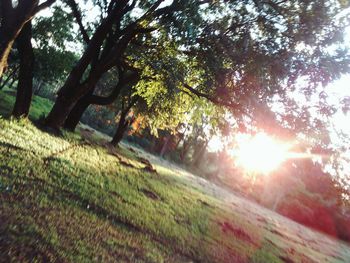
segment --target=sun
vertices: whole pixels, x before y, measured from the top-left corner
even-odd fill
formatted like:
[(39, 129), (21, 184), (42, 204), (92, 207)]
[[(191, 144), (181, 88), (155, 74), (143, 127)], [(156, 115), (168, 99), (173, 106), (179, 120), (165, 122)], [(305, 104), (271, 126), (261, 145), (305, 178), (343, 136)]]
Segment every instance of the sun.
[(232, 152), (238, 165), (248, 172), (267, 174), (278, 168), (280, 164), (288, 158), (288, 153), (289, 145), (279, 142), (271, 137), (263, 133), (259, 133), (252, 137), (245, 135), (240, 136), (237, 140), (238, 144), (238, 149)]

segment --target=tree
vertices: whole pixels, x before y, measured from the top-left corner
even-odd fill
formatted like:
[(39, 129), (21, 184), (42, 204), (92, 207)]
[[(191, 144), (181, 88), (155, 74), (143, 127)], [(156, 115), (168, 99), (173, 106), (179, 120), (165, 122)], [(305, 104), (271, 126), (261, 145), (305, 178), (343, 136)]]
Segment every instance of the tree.
[(73, 45), (78, 47), (81, 43), (77, 37), (75, 32), (73, 29), (73, 17), (66, 9), (65, 5), (57, 5), (52, 8), (52, 16), (46, 17), (47, 16), (38, 17), (34, 20), (33, 33), (33, 39), (35, 44), (34, 53), (36, 62), (33, 71), (35, 87), (34, 92), (39, 93), (41, 92), (43, 96), (54, 98), (54, 93), (58, 90), (53, 90), (52, 86), (58, 86), (62, 84), (78, 58), (76, 52), (69, 49), (68, 47)]
[(31, 102), (33, 85), (33, 72), (34, 58), (34, 54), (31, 42), (32, 36), (32, 24), (29, 20), (24, 26), (16, 41), (20, 59), (19, 77), (17, 91), (16, 99), (12, 115), (17, 118), (22, 117), (28, 117)]
[[(35, 22), (34, 33), (34, 39), (37, 47), (34, 53), (32, 42), (33, 33), (31, 20), (25, 24), (16, 41), (16, 45), (19, 55), (19, 75), (16, 100), (12, 114), (15, 117), (28, 117), (33, 90), (33, 77), (35, 76), (40, 83), (44, 81), (48, 84), (57, 81), (67, 67), (71, 66), (75, 58), (71, 52), (65, 50), (65, 42), (72, 39), (72, 30), (70, 29), (72, 22), (62, 8), (56, 7), (53, 11), (53, 16), (48, 18), (40, 18)], [(34, 62), (34, 54), (38, 55), (36, 64)], [(46, 38), (49, 33), (51, 35), (50, 39)], [(55, 29), (60, 27), (60, 31)]]
[(112, 146), (117, 146), (123, 138), (124, 134), (128, 128), (132, 124), (135, 119), (134, 115), (128, 118), (127, 117), (131, 108), (140, 100), (140, 97), (136, 95), (137, 96), (132, 96), (132, 94), (130, 93), (122, 97), (121, 107), (120, 112), (118, 125), (115, 133), (111, 142)]
[[(131, 88), (137, 83), (139, 79), (139, 75), (137, 71), (132, 71), (119, 68), (118, 73), (114, 72), (110, 73), (113, 75), (117, 75), (114, 78), (110, 79), (103, 85), (99, 81), (94, 88), (89, 91), (86, 95), (79, 99), (67, 117), (64, 124), (64, 128), (71, 131), (74, 131), (80, 120), (83, 114), (90, 105), (97, 105), (106, 106), (112, 104), (116, 100), (123, 89), (129, 90)], [(108, 95), (103, 94), (107, 91), (109, 91)]]
[[(95, 86), (104, 73), (113, 68), (120, 57), (120, 49), (124, 49), (125, 42), (128, 42), (136, 32), (132, 31), (137, 24), (130, 26), (129, 30), (121, 30), (120, 23), (125, 14), (129, 12), (134, 7), (135, 3), (129, 6), (127, 1), (111, 1), (106, 7), (107, 9), (105, 13), (106, 17), (101, 20), (91, 38), (87, 39), (85, 36), (86, 47), (82, 57), (73, 69), (64, 85), (59, 92), (54, 106), (46, 120), (46, 124), (54, 128), (59, 128), (63, 126), (66, 119), (78, 100), (95, 88)], [(80, 27), (84, 35), (87, 35), (86, 30)], [(89, 70), (86, 79), (84, 73)], [(76, 17), (76, 21), (80, 21), (80, 17)]]
[[(135, 36), (149, 33), (157, 29), (150, 24), (156, 22), (163, 16), (180, 9), (181, 5), (176, 1), (169, 6), (159, 8), (163, 1), (158, 1), (140, 1), (137, 6), (137, 1), (111, 1), (107, 2), (98, 1), (101, 7), (102, 12), (101, 14), (102, 20), (96, 27), (94, 32), (91, 38), (87, 39), (87, 32), (84, 28), (80, 26), (84, 38), (87, 42), (87, 46), (81, 59), (60, 91), (55, 104), (52, 110), (46, 120), (47, 125), (56, 128), (62, 127), (65, 120), (77, 101), (92, 89), (98, 80), (103, 74), (114, 66), (122, 64), (123, 58), (131, 43)], [(143, 14), (135, 18), (129, 12), (137, 8), (144, 10)], [(78, 22), (82, 16), (76, 16)], [(84, 78), (85, 71), (88, 76)]]
[(8, 57), (11, 50), (13, 44), (15, 40), (21, 31), (24, 25), (29, 21), (40, 11), (48, 7), (56, 1), (54, 0), (48, 0), (43, 2), (39, 4), (39, 0), (28, 1), (26, 0), (18, 0), (18, 3), (15, 5), (12, 0), (1, 0), (0, 5), (1, 15), (0, 22), (1, 20), (0, 31), (0, 77), (2, 76), (7, 64)]
[[(249, 121), (253, 124), (260, 115), (275, 117), (271, 112), (269, 104), (275, 96), (282, 96), (295, 87), (298, 78), (305, 77), (310, 84), (308, 92), (320, 83), (325, 84), (347, 70), (348, 60), (346, 53), (341, 50), (332, 53), (328, 52), (326, 47), (342, 41), (342, 29), (346, 20), (334, 21), (334, 16), (345, 8), (337, 1), (301, 1), (292, 5), (290, 1), (277, 2), (273, 1), (265, 2), (254, 1), (231, 4), (224, 1), (185, 1), (177, 0), (168, 5), (160, 6), (165, 1), (110, 1), (106, 4), (97, 1), (103, 7), (101, 14), (103, 18), (91, 35), (80, 26), (84, 38), (87, 42), (85, 52), (73, 70), (59, 94), (55, 104), (46, 121), (47, 125), (57, 128), (62, 127), (67, 117), (79, 99), (89, 92), (104, 73), (112, 67), (124, 63), (134, 65), (133, 55), (142, 56), (149, 66), (173, 80), (171, 84), (180, 89), (208, 99), (214, 103), (228, 107), (242, 123)], [(158, 63), (152, 51), (167, 42), (171, 44), (172, 51)], [(139, 16), (131, 11), (137, 8), (143, 10)], [(324, 72), (325, 65), (332, 68), (332, 71)], [(220, 11), (225, 11), (223, 15), (218, 15)], [(81, 15), (76, 20), (81, 20)]]
[[(307, 98), (317, 93), (319, 86), (324, 86), (348, 70), (349, 56), (347, 50), (335, 46), (343, 42), (343, 29), (347, 23), (347, 18), (338, 15), (346, 6), (336, 0), (320, 1), (297, 1), (297, 5), (289, 1), (240, 1), (234, 4), (223, 1), (189, 1), (177, 0), (170, 3), (163, 1), (113, 1), (94, 1), (100, 8), (100, 19), (91, 23), (84, 21), (85, 15), (80, 7), (81, 3), (69, 0), (68, 4), (80, 31), (80, 37), (84, 42), (83, 52), (59, 92), (54, 107), (45, 121), (47, 125), (56, 128), (64, 127), (74, 129), (86, 108), (91, 104), (109, 104), (119, 96), (118, 85), (123, 82), (117, 72), (116, 83), (104, 87), (102, 92), (98, 92), (99, 82), (104, 75), (114, 70), (125, 72), (136, 70), (140, 76), (137, 86), (145, 88), (145, 102), (156, 88), (169, 90), (163, 101), (168, 101), (171, 95), (181, 92), (190, 96), (202, 97), (219, 106), (223, 106), (230, 110), (239, 128), (258, 128), (295, 133), (309, 134), (317, 138), (327, 138), (319, 133), (327, 133), (326, 129), (319, 129), (324, 123), (321, 118), (317, 121), (311, 113), (311, 109), (297, 102), (290, 95), (297, 87), (301, 79), (305, 84), (302, 94)], [(332, 115), (333, 109), (320, 95), (319, 104), (315, 107), (326, 117)], [(151, 121), (163, 125), (174, 111), (168, 109), (168, 113), (164, 111)], [(277, 100), (283, 110), (277, 111), (272, 107)], [(135, 83), (123, 83), (124, 88), (133, 89)], [(180, 104), (169, 102), (173, 108)], [(91, 98), (97, 99), (94, 103)]]

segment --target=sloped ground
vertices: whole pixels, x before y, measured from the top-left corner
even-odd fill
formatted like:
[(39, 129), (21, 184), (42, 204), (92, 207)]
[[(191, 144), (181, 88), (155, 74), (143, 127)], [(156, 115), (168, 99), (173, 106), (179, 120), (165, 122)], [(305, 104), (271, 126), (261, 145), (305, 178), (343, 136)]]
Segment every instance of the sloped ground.
[(222, 262), (350, 262), (350, 249), (348, 245), (308, 229), (252, 203), (211, 183), (190, 174), (176, 166), (165, 162), (138, 149), (125, 145), (118, 149), (111, 148), (102, 141), (97, 146), (93, 137), (97, 135), (90, 131), (82, 129), (85, 139), (76, 134), (64, 134), (58, 137), (44, 133), (27, 121), (0, 120), (0, 262)]
[(201, 180), (193, 176), (189, 175), (187, 179), (191, 185), (198, 185), (198, 188), (222, 201), (223, 209), (231, 209), (232, 214), (245, 218), (248, 228), (255, 226), (259, 228), (259, 233), (258, 238), (260, 241), (260, 245), (269, 247), (272, 250), (284, 251), (285, 255), (279, 257), (285, 262), (350, 262), (350, 252), (348, 244), (324, 235), (324, 234), (314, 231), (275, 213), (219, 187), (205, 180)]
[[(258, 235), (255, 235), (255, 242), (258, 242), (259, 250), (255, 252), (258, 259), (261, 253), (260, 259), (256, 262), (272, 262), (267, 255), (266, 261), (262, 260), (266, 251), (273, 251), (277, 253), (282, 262), (350, 262), (350, 249), (349, 244), (308, 228), (276, 213), (246, 199), (235, 193), (218, 186), (211, 182), (190, 173), (172, 163), (162, 160), (138, 148), (132, 147), (139, 155), (149, 159), (153, 164), (162, 166), (171, 167), (181, 179), (183, 184), (191, 186), (207, 195), (219, 200), (221, 208), (229, 213), (233, 218), (239, 217), (245, 221), (246, 225), (242, 230), (258, 227)], [(235, 232), (233, 226), (235, 222), (220, 220), (224, 236), (232, 234), (242, 238), (244, 234)]]

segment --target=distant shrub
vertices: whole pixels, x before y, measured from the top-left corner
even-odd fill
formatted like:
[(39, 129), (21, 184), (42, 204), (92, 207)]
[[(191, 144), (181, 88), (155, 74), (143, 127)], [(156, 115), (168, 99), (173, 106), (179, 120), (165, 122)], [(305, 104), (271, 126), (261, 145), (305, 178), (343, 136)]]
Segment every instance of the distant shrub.
[(304, 195), (299, 195), (294, 199), (285, 198), (284, 201), (280, 203), (277, 209), (277, 212), (302, 224), (308, 226), (326, 233), (333, 236), (337, 236), (336, 221), (334, 217), (334, 213), (331, 208), (325, 206), (321, 200), (317, 196), (311, 197)]
[(145, 138), (137, 136), (126, 136), (126, 140), (130, 143), (138, 145), (144, 149), (148, 151), (152, 151), (153, 146), (151, 142)]
[(95, 129), (104, 133), (110, 136), (113, 136), (117, 126), (117, 124), (115, 121), (115, 113), (107, 108), (105, 107), (97, 107), (93, 105), (86, 110), (82, 117), (81, 122), (90, 126)]

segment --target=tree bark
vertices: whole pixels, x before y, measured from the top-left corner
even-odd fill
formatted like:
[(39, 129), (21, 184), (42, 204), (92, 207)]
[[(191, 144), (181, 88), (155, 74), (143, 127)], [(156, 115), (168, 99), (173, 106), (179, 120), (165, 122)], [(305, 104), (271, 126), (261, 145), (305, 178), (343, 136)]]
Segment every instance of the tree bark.
[(130, 110), (135, 104), (139, 99), (139, 97), (137, 96), (133, 98), (128, 98), (130, 99), (127, 106), (122, 110), (118, 126), (117, 130), (111, 142), (111, 143), (113, 146), (117, 146), (119, 144), (123, 137), (125, 132), (130, 125), (132, 124), (135, 119), (133, 118), (130, 120), (126, 120), (126, 118)]
[[(53, 129), (57, 130), (63, 127), (66, 120), (71, 111), (77, 102), (73, 100), (75, 98), (70, 98), (66, 96), (60, 95), (57, 98), (55, 103), (53, 107), (48, 115), (45, 120), (45, 125)], [(77, 100), (80, 98), (76, 99)]]
[(34, 54), (31, 42), (32, 34), (32, 29), (31, 20), (24, 25), (24, 26), (21, 32), (16, 41), (20, 59), (20, 64), (18, 84), (17, 91), (16, 99), (12, 115), (17, 118), (22, 117), (26, 117), (28, 116), (31, 103), (33, 86), (33, 74), (34, 58)]
[(69, 114), (64, 124), (64, 128), (70, 131), (74, 131), (76, 128), (82, 116), (86, 110), (91, 104), (91, 98), (93, 91), (92, 89), (91, 92), (90, 92), (81, 98), (75, 105)]
[[(105, 38), (113, 24), (113, 19), (116, 15), (108, 15), (96, 30), (84, 53), (76, 65), (70, 73), (65, 83), (58, 93), (58, 96), (52, 109), (45, 120), (46, 125), (54, 129), (62, 128), (71, 111), (79, 100), (88, 93), (98, 80), (99, 78), (96, 67), (90, 71), (89, 77), (84, 84), (80, 83), (84, 73), (90, 64), (99, 54), (101, 46)], [(90, 83), (95, 82), (93, 86)]]
[(0, 76), (2, 76), (7, 65), (7, 61), (12, 47), (17, 37), (20, 33), (24, 25), (31, 20), (36, 13), (45, 8), (51, 5), (56, 0), (48, 0), (44, 2), (39, 5), (39, 0), (19, 0), (17, 6), (13, 8), (12, 0), (1, 0), (1, 5), (2, 11), (1, 15), (0, 38)]
[[(45, 125), (51, 128), (55, 129), (59, 129), (64, 127), (66, 121), (71, 113), (74, 115), (75, 113), (71, 111), (74, 111), (76, 104), (81, 112), (78, 117), (78, 115), (73, 117), (75, 119), (81, 116), (84, 112), (79, 102), (82, 99), (82, 104), (86, 104), (85, 100), (89, 100), (92, 95), (94, 88), (100, 76), (96, 76), (93, 72), (94, 77), (89, 79), (82, 84), (75, 85), (77, 84), (68, 80), (64, 86), (60, 91), (53, 107), (47, 117), (45, 121)], [(86, 105), (85, 109), (88, 107)], [(88, 103), (91, 104), (91, 102)]]
[[(119, 63), (119, 59), (126, 48), (126, 44), (123, 42), (121, 46), (120, 41), (115, 41), (118, 48), (115, 49), (119, 52), (113, 53), (113, 62), (110, 61), (109, 57), (102, 59), (100, 55), (102, 46), (109, 34), (113, 29), (113, 25), (121, 21), (128, 7), (128, 1), (125, 0), (120, 2), (120, 4), (114, 5), (112, 10), (108, 12), (108, 16), (102, 21), (89, 41), (84, 53), (76, 65), (70, 73), (65, 83), (58, 93), (58, 96), (54, 106), (46, 119), (45, 124), (50, 127), (55, 129), (62, 128), (70, 112), (82, 97), (89, 93), (90, 89), (94, 87), (102, 75), (118, 63)], [(80, 83), (89, 66), (91, 67), (89, 75), (84, 83)], [(133, 31), (132, 32), (130, 39), (126, 38), (130, 41), (133, 36), (132, 33), (138, 33)]]
[(107, 97), (98, 96), (93, 94), (94, 89), (92, 89), (84, 96), (77, 102), (69, 114), (64, 124), (64, 128), (71, 131), (74, 131), (80, 120), (87, 108), (91, 105), (108, 105), (114, 102), (119, 95), (122, 89), (126, 88), (130, 88), (134, 85), (139, 81), (139, 77), (138, 73), (132, 72), (129, 76), (125, 77), (120, 76), (120, 79), (118, 83), (111, 93)]
[(182, 152), (181, 150), (180, 157), (181, 161), (184, 162), (187, 154), (190, 148), (190, 144), (189, 140), (184, 140), (183, 145)]
[(121, 116), (119, 122), (118, 127), (114, 136), (111, 142), (111, 143), (113, 146), (117, 146), (123, 138), (124, 134), (127, 129), (129, 125), (128, 121), (126, 121), (126, 117), (128, 112), (125, 112), (125, 111), (121, 113)]

